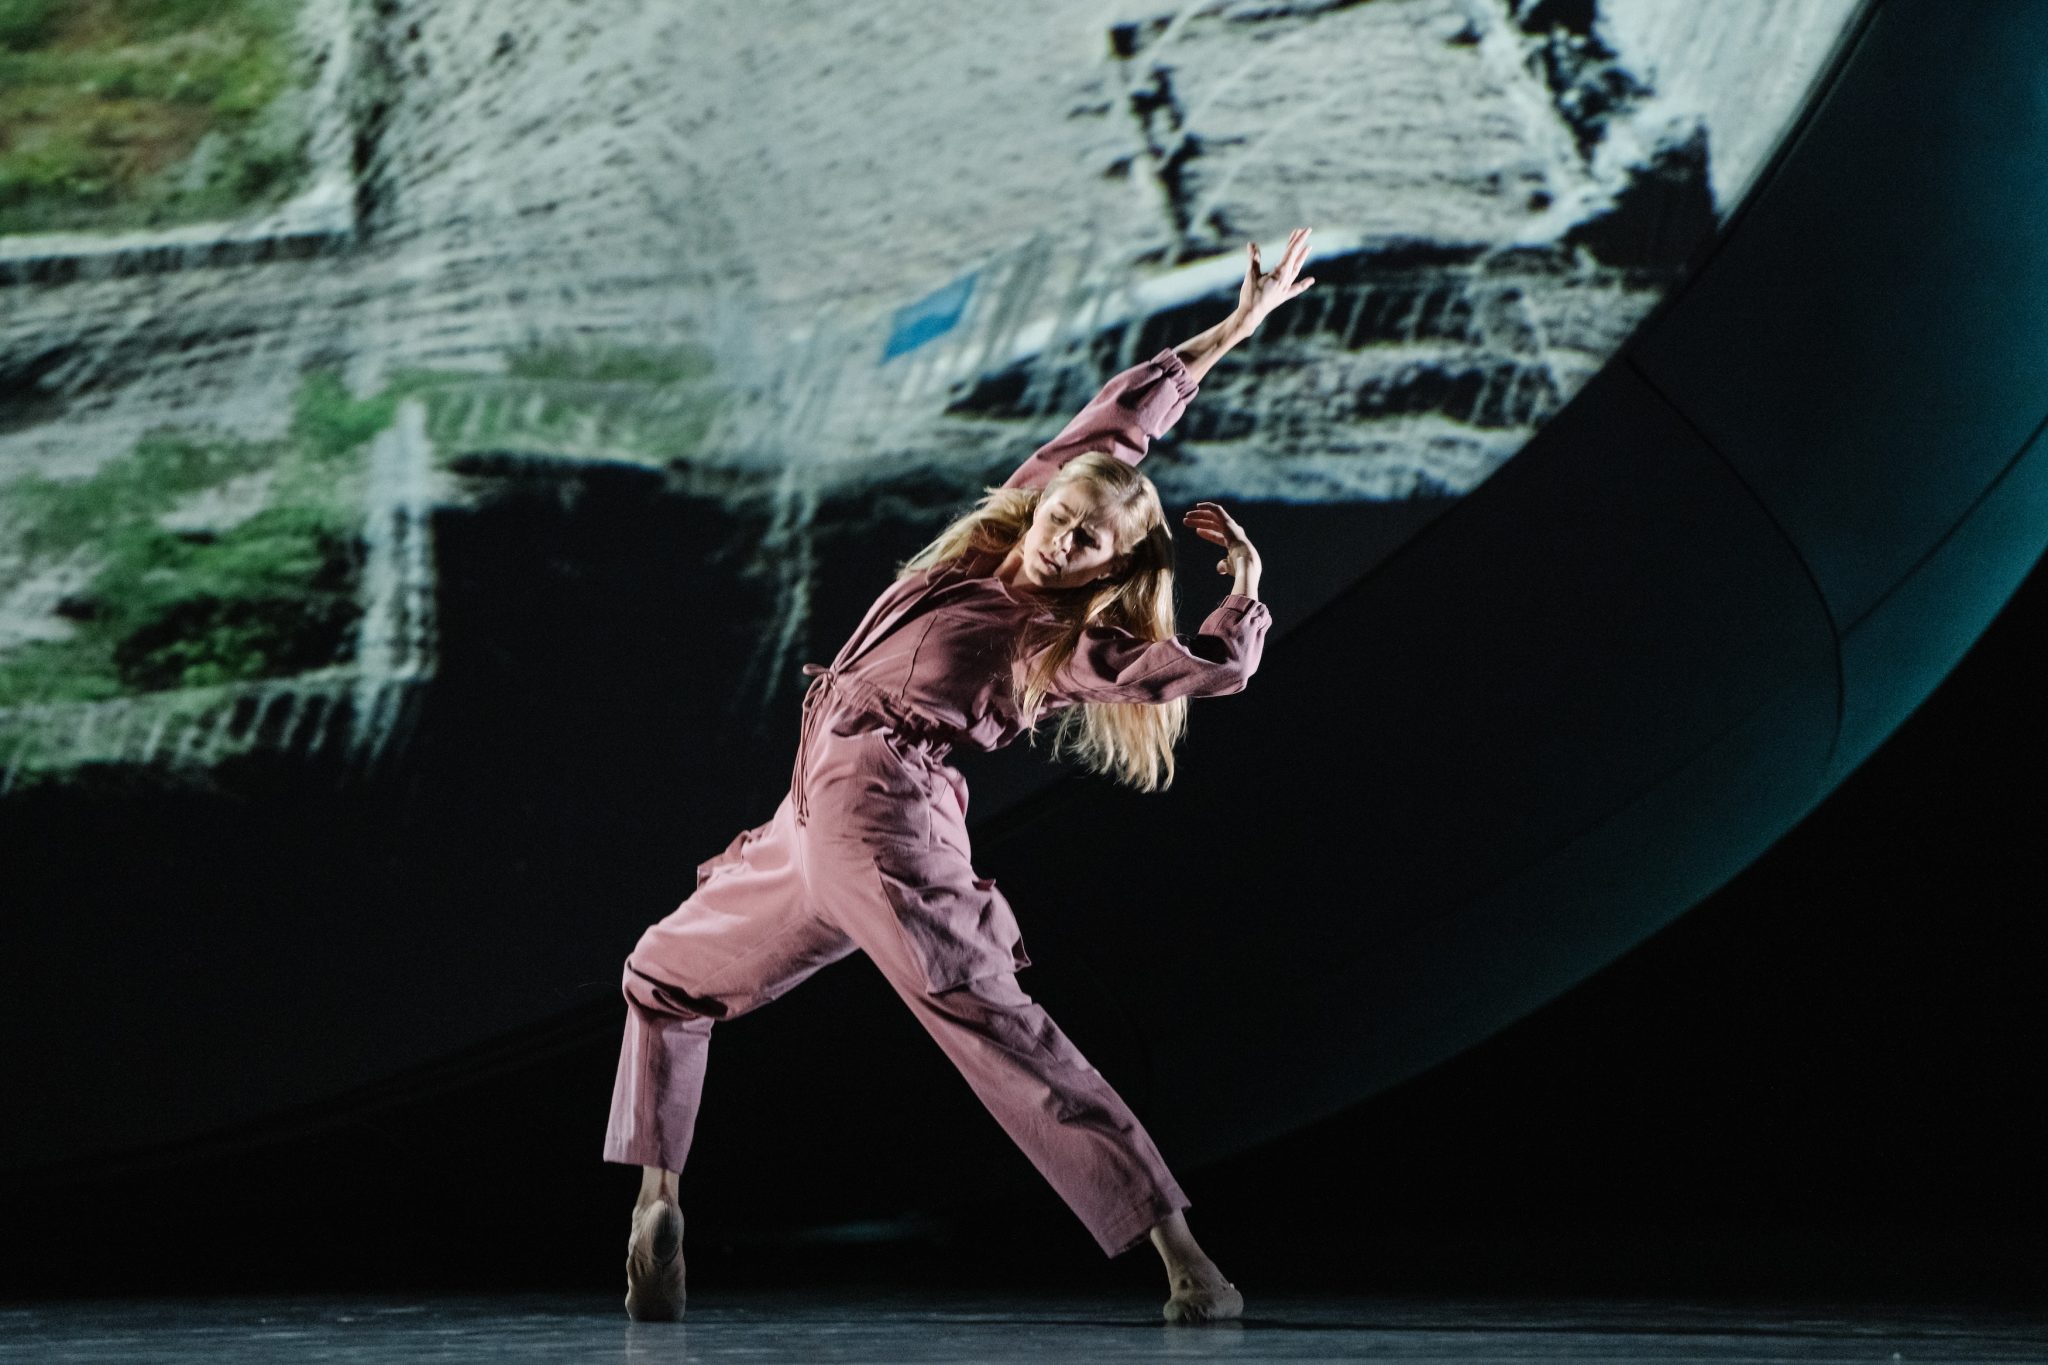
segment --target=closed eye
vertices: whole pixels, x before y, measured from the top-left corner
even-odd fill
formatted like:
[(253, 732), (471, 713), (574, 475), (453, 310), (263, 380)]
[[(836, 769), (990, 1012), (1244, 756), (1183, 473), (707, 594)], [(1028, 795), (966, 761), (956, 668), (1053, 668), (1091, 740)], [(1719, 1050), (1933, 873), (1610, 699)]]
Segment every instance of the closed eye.
[[(1049, 510), (1051, 522), (1055, 525), (1063, 526), (1072, 520), (1071, 516), (1064, 507), (1055, 506)], [(1092, 548), (1098, 541), (1086, 530), (1077, 531), (1076, 542)]]

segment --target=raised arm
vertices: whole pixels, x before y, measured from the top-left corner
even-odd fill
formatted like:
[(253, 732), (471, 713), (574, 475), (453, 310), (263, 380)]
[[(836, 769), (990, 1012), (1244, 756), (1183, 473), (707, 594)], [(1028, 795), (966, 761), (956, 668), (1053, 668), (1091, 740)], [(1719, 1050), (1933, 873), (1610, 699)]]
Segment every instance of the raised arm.
[(1041, 487), (1067, 462), (1087, 450), (1107, 450), (1126, 463), (1135, 465), (1144, 457), (1151, 439), (1172, 428), (1199, 387), (1175, 349), (1170, 348), (1112, 377), (1054, 439), (1037, 449), (1005, 482), (1003, 487)]
[(1223, 354), (1252, 334), (1269, 311), (1313, 285), (1313, 278), (1296, 280), (1307, 254), (1309, 229), (1294, 230), (1280, 264), (1271, 272), (1261, 272), (1257, 243), (1248, 243), (1249, 263), (1237, 306), (1225, 320), (1113, 377), (1054, 439), (1039, 448), (1004, 482), (1003, 487), (1042, 487), (1063, 464), (1087, 450), (1106, 450), (1132, 466), (1143, 460), (1149, 442), (1173, 426), (1197, 391), (1202, 378)]

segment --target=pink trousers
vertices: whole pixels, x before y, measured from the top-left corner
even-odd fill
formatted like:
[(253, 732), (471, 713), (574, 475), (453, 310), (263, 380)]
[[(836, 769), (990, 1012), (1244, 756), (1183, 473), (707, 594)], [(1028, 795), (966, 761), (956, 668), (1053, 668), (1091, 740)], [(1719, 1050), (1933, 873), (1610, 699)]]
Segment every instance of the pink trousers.
[(975, 876), (967, 855), (965, 782), (932, 743), (907, 739), (856, 708), (828, 701), (801, 744), (798, 777), (769, 822), (742, 832), (727, 849), (698, 868), (696, 889), (677, 910), (646, 930), (624, 964), (623, 989), (628, 1009), (604, 1152), (609, 1161), (681, 1171), (691, 1146), (713, 1024), (763, 1005), (857, 948), (867, 954), (962, 1074), (984, 1105), (1112, 1258), (1145, 1240), (1152, 1225), (1190, 1204), (1129, 1107), (1015, 979), (1015, 969), (1029, 963), (1009, 907), (992, 880)]

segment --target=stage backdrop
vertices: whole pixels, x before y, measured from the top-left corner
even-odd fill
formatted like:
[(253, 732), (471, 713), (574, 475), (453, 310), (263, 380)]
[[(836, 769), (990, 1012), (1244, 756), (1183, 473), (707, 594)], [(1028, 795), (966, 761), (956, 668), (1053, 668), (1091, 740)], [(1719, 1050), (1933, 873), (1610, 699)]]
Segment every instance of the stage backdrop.
[[(1221, 319), (1255, 238), (1271, 260), (1292, 226), (1314, 225), (1313, 290), (1225, 360), (1145, 465), (1174, 513), (1200, 498), (1230, 506), (1261, 546), (1276, 626), (1267, 665), (1309, 695), (1341, 700), (1370, 651), (1291, 647), (1289, 637), (1504, 468), (1700, 262), (1868, 16), (1857, 0), (1441, 0), (1188, 6), (739, 3), (232, 3), (23, 9), (0, 34), (0, 774), (3, 1166), (17, 1171), (233, 1133), (569, 1015), (617, 1012), (618, 961), (736, 829), (764, 820), (788, 782), (804, 660), (827, 660), (901, 559), (1056, 430), (1108, 375)], [(1120, 1020), (1086, 978), (1083, 925), (1020, 893), (1019, 914), (1078, 1038), (1149, 1107), (1151, 997)], [(1334, 1107), (1394, 1072), (1263, 1073), (1297, 1097), (1233, 1128), (1160, 1115), (1180, 1154), (1213, 1154)], [(1025, 811), (1062, 777), (1023, 746), (967, 768), (977, 825)], [(1219, 592), (1207, 547), (1185, 536), (1180, 609), (1192, 624)], [(1405, 840), (1459, 825), (1458, 795), (1424, 784)], [(1291, 953), (1359, 911), (1332, 901), (1271, 942)], [(1471, 1041), (1467, 1025), (1404, 1040), (1410, 1070)], [(1423, 617), (1442, 609), (1420, 556), (1397, 595)], [(1251, 854), (1211, 888), (1219, 910), (1253, 883)], [(1211, 706), (1197, 706), (1185, 767), (1201, 768)], [(772, 1078), (737, 1073), (713, 1086), (728, 1105)], [(1236, 755), (1243, 782), (1290, 781)], [(1624, 944), (1558, 966), (1581, 976)], [(1114, 850), (1081, 845), (1073, 876)]]

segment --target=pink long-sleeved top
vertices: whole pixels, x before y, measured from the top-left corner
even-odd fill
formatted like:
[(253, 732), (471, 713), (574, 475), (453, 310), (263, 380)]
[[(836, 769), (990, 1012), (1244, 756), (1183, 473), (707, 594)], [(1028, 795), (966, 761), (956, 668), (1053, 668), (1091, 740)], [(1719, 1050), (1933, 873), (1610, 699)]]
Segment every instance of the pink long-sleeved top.
[[(806, 674), (826, 673), (901, 729), (943, 744), (994, 750), (1012, 742), (1025, 728), (1018, 701), (1032, 658), (1017, 654), (1024, 624), (1056, 618), (1028, 589), (1013, 589), (993, 575), (1001, 556), (979, 553), (898, 579), (877, 599), (828, 669), (806, 664)], [(1080, 702), (1151, 702), (1238, 692), (1257, 668), (1271, 617), (1265, 602), (1230, 592), (1204, 620), (1197, 632), (1149, 642), (1113, 624), (1088, 625), (1073, 657), (1056, 676), (1042, 716)], [(1002, 486), (1039, 488), (1065, 463), (1085, 451), (1106, 449), (1130, 465), (1142, 460), (1150, 440), (1170, 429), (1199, 388), (1170, 347), (1113, 377), (1054, 439), (1036, 450)]]

